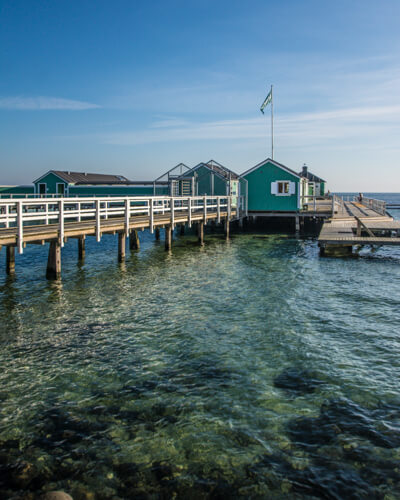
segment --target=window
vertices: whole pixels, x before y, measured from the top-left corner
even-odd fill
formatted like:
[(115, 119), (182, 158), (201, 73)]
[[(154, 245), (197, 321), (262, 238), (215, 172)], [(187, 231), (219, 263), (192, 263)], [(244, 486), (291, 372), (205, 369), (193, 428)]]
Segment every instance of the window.
[(280, 194), (289, 194), (290, 190), (289, 189), (289, 182), (287, 181), (278, 181), (277, 184), (277, 193)]

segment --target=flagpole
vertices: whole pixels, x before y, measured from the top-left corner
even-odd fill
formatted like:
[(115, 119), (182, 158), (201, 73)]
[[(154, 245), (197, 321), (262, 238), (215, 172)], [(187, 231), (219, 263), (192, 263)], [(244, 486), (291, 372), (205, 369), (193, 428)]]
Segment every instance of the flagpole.
[(273, 85), (271, 85), (271, 159), (273, 160), (274, 155), (274, 151), (273, 132)]

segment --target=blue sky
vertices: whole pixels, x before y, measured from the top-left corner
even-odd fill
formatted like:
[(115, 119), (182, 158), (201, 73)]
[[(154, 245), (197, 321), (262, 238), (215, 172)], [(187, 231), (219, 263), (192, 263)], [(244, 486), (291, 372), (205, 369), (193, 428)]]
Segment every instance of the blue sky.
[(119, 173), (135, 180), (153, 179), (179, 162), (193, 165), (211, 158), (241, 173), (270, 155), (270, 129), (269, 108), (264, 116), (258, 111), (270, 85), (274, 85), (275, 138), (275, 159), (296, 170), (306, 161), (311, 171), (328, 180), (330, 190), (363, 191), (400, 191), (400, 2), (396, 0), (368, 1), (275, 0), (253, 1), (100, 1), (0, 1), (0, 184), (28, 183), (50, 169)]

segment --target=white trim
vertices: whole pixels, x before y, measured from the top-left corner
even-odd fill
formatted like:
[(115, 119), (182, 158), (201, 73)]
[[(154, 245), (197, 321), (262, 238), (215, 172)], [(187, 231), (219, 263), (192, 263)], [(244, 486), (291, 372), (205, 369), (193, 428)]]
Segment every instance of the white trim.
[(255, 166), (253, 167), (241, 174), (241, 177), (243, 177), (263, 166), (268, 163), (272, 163), (275, 166), (283, 170), (293, 176), (301, 180), (301, 176), (300, 176), (290, 169), (290, 168), (278, 163), (270, 158), (266, 158), (268, 159), (264, 160)]
[[(67, 191), (66, 187), (65, 182), (57, 182), (56, 185), (56, 193), (57, 195), (62, 194), (64, 196), (65, 196)], [(59, 193), (58, 190), (58, 186), (60, 185), (64, 186), (64, 191), (63, 193)]]
[[(38, 183), (38, 190), (37, 194), (43, 194), (47, 195), (47, 183)], [(44, 185), (45, 187), (45, 192), (43, 193), (40, 192), (40, 185)]]
[(32, 182), (35, 184), (45, 177), (50, 174), (52, 174), (59, 178), (60, 179), (65, 183), (70, 183), (64, 179), (59, 175), (54, 172), (55, 171), (50, 170), (39, 178)]

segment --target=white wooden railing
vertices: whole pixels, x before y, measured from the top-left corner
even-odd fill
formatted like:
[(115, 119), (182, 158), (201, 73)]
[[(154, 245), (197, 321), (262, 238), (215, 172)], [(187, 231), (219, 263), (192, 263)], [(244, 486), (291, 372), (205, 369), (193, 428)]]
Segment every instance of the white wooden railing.
[(19, 253), (23, 253), (24, 241), (24, 229), (28, 226), (58, 225), (58, 234), (61, 245), (64, 245), (64, 232), (66, 223), (91, 221), (95, 222), (97, 242), (101, 237), (101, 221), (117, 218), (124, 218), (126, 235), (129, 235), (129, 224), (132, 217), (148, 216), (150, 231), (154, 231), (154, 217), (158, 214), (169, 214), (169, 222), (174, 229), (176, 214), (186, 213), (189, 226), (191, 226), (193, 214), (202, 214), (204, 223), (207, 223), (207, 214), (214, 212), (218, 223), (221, 219), (221, 212), (225, 212), (230, 220), (234, 211), (236, 219), (245, 216), (245, 202), (243, 196), (203, 196), (181, 197), (140, 197), (127, 197), (63, 198), (55, 200), (51, 198), (31, 199), (9, 199), (0, 201), (0, 231), (12, 228), (17, 228), (17, 244)]
[[(382, 215), (386, 215), (386, 202), (381, 200), (374, 199), (366, 197), (362, 197), (361, 204), (373, 210)], [(354, 200), (360, 202), (359, 198), (355, 196)]]

